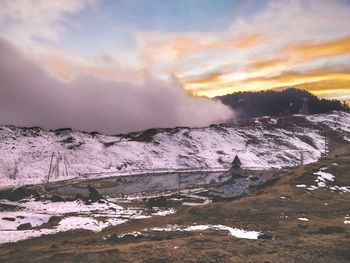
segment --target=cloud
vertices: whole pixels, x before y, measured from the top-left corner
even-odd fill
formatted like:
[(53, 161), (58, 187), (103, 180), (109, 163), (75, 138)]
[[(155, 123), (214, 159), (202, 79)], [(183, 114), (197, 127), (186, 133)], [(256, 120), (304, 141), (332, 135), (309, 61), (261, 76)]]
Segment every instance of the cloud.
[[(317, 62), (321, 58), (345, 55), (350, 55), (350, 36), (344, 37), (333, 39), (327, 41), (314, 43), (315, 42), (303, 42), (286, 46), (281, 49), (268, 58), (255, 58), (251, 59), (251, 62), (247, 61), (245, 67), (241, 70), (248, 72), (255, 72), (259, 71), (264, 72), (264, 74), (270, 70), (276, 72), (276, 70), (284, 70), (299, 66), (308, 65), (315, 61)], [(202, 76), (197, 76), (196, 82), (206, 82), (208, 73), (203, 73)], [(216, 79), (219, 79), (219, 77), (230, 73), (229, 71), (221, 72), (219, 70), (215, 70), (216, 74)], [(194, 82), (189, 78), (184, 81)], [(327, 61), (332, 62), (332, 59)], [(227, 65), (224, 65), (227, 69)]]
[(210, 72), (206, 72), (198, 75), (190, 76), (184, 78), (184, 81), (192, 84), (197, 84), (210, 83), (214, 83), (220, 81), (220, 77), (224, 74), (223, 73), (222, 71), (212, 71)]
[(286, 64), (286, 60), (281, 58), (271, 58), (273, 59), (269, 59), (257, 60), (251, 63), (247, 66), (253, 70), (259, 70), (274, 67), (281, 65), (282, 65)]
[(39, 39), (51, 42), (58, 42), (61, 33), (64, 32), (67, 26), (76, 26), (72, 20), (67, 19), (67, 15), (77, 13), (86, 7), (94, 4), (99, 0), (63, 0), (57, 1), (35, 0), (2, 0), (0, 3), (0, 20), (3, 24), (1, 30), (2, 36), (10, 39), (14, 39), (27, 43), (32, 43), (35, 39)]
[[(217, 77), (213, 80), (208, 79), (208, 82), (205, 82), (205, 76), (203, 77), (203, 81), (190, 83), (190, 90), (194, 96), (207, 96), (212, 97), (224, 95), (228, 93), (232, 93), (234, 91), (252, 91), (292, 86), (306, 87), (315, 94), (323, 94), (330, 93), (339, 95), (350, 93), (350, 89), (348, 84), (350, 80), (350, 72), (349, 68), (337, 69), (321, 68), (301, 72), (292, 70), (274, 73), (275, 75), (254, 77), (248, 73), (241, 79), (236, 80), (228, 78), (225, 79), (223, 75)], [(220, 86), (220, 89), (213, 89), (212, 86)], [(310, 85), (316, 85), (312, 90)], [(188, 88), (189, 83), (184, 86)]]
[(204, 54), (209, 51), (214, 50), (223, 50), (226, 52), (232, 52), (236, 50), (251, 48), (269, 42), (269, 37), (261, 33), (235, 35), (228, 33), (207, 32), (205, 33), (201, 32), (181, 33), (174, 33), (160, 32), (149, 32), (140, 34), (138, 38), (144, 48), (144, 55), (151, 64), (167, 61), (172, 61), (179, 60), (187, 56), (192, 56), (198, 54)]
[(323, 57), (343, 55), (350, 54), (350, 36), (346, 36), (339, 38), (333, 39), (330, 41), (321, 42), (317, 43), (300, 43), (291, 47), (289, 47), (283, 52), (290, 54), (290, 56), (295, 57), (295, 59), (304, 61), (306, 60)]
[(303, 72), (291, 71), (286, 71), (274, 76), (263, 77), (251, 78), (246, 81), (272, 81), (278, 83), (287, 83), (287, 85), (295, 85), (292, 83), (303, 82), (311, 82), (314, 80), (327, 80), (331, 79), (350, 80), (350, 70), (345, 70), (341, 71), (324, 68), (325, 69), (320, 69), (307, 71)]
[[(242, 36), (255, 36), (258, 40), (261, 33), (261, 40), (258, 44), (242, 50), (225, 51), (221, 58), (223, 62), (200, 72), (194, 80), (190, 77), (184, 78), (180, 77), (188, 90), (192, 90), (192, 94), (211, 97), (239, 91), (268, 89), (286, 84), (285, 78), (274, 78), (276, 75), (283, 75), (287, 71), (307, 71), (331, 65), (335, 68), (350, 66), (349, 61), (344, 59), (349, 53), (350, 43), (349, 39), (350, 31), (350, 22), (349, 17), (350, 5), (342, 1), (316, 1), (283, 0), (279, 1), (268, 1), (264, 9), (257, 13), (249, 19), (242, 16), (234, 21), (227, 32), (219, 37), (225, 36), (231, 39), (237, 39)], [(231, 71), (220, 72), (221, 65), (242, 65), (241, 68), (233, 67)], [(311, 76), (298, 76), (298, 81), (304, 80), (308, 82), (312, 80)], [(208, 78), (212, 72), (216, 72), (215, 78)], [(257, 78), (269, 78), (273, 78), (269, 81)], [(207, 64), (213, 59), (209, 56)], [(204, 63), (198, 66), (203, 68)], [(324, 78), (330, 78), (329, 74)]]
[(247, 36), (236, 40), (236, 42), (234, 42), (234, 46), (244, 49), (253, 47), (267, 42), (270, 40), (268, 36), (261, 34), (263, 33), (255, 33), (257, 34), (249, 35)]
[(329, 57), (340, 56), (345, 56), (350, 54), (350, 36), (346, 36), (344, 37), (336, 38), (331, 40), (314, 42), (308, 41), (304, 41), (283, 47), (282, 49), (274, 53), (274, 57), (266, 59), (255, 59), (248, 65), (248, 69), (256, 70), (269, 69), (275, 69), (282, 66), (282, 69), (287, 67), (291, 68), (298, 65), (309, 64), (322, 58), (327, 58), (332, 61)]
[(176, 80), (162, 81), (149, 76), (141, 83), (101, 80), (88, 75), (78, 75), (69, 81), (63, 81), (53, 76), (14, 47), (8, 41), (0, 40), (0, 52), (1, 56), (0, 65), (0, 123), (24, 126), (40, 126), (46, 128), (55, 128), (70, 127), (87, 131), (97, 131), (110, 134), (139, 130), (156, 127), (193, 126), (203, 126), (222, 121), (233, 116), (232, 112), (221, 103), (207, 99), (188, 97)]
[[(35, 60), (39, 60), (49, 70), (60, 78), (70, 80), (70, 85), (86, 75), (105, 81), (127, 81), (130, 77), (139, 84), (148, 74), (165, 79), (171, 74), (175, 75), (184, 86), (188, 95), (212, 97), (238, 91), (259, 90), (289, 85), (300, 85), (335, 80), (344, 80), (345, 75), (328, 71), (309, 74), (312, 70), (322, 69), (326, 67), (336, 69), (349, 68), (350, 4), (345, 0), (319, 0), (315, 1), (291, 0), (267, 1), (260, 7), (254, 2), (240, 4), (241, 9), (232, 15), (232, 22), (220, 27), (210, 27), (200, 30), (189, 23), (186, 31), (172, 30), (171, 25), (165, 30), (161, 30), (162, 26), (144, 27), (139, 24), (142, 19), (131, 23), (132, 27), (124, 28), (123, 17), (115, 14), (113, 9), (105, 10), (102, 3), (98, 8), (82, 11), (101, 2), (97, 0), (64, 0), (56, 1), (34, 0), (0, 0), (0, 35), (14, 43)], [(347, 86), (341, 90), (339, 82), (333, 86), (329, 85), (329, 91), (336, 89), (340, 95), (345, 93)], [(106, 56), (103, 63), (98, 62), (93, 56), (104, 52)], [(254, 12), (248, 14), (243, 10), (245, 6), (254, 6)], [(133, 1), (131, 6), (142, 9), (139, 1)], [(87, 17), (95, 23), (84, 28)], [(84, 36), (84, 42), (74, 35), (75, 31)], [(98, 18), (112, 16), (114, 20)], [(293, 77), (294, 72), (300, 75)], [(130, 12), (130, 8), (122, 11)], [(101, 40), (102, 45), (96, 45)], [(98, 10), (105, 13), (93, 12)], [(92, 32), (96, 34), (91, 38)], [(318, 94), (314, 88), (313, 93)]]
[(50, 52), (48, 53), (40, 54), (36, 56), (39, 61), (46, 66), (51, 73), (63, 80), (69, 80), (80, 74), (88, 74), (97, 78), (107, 80), (121, 80), (128, 81), (132, 75), (133, 81), (142, 80), (148, 72), (144, 69), (138, 69), (119, 64), (113, 57), (108, 54), (100, 54), (87, 58), (86, 56), (84, 60), (63, 54)]

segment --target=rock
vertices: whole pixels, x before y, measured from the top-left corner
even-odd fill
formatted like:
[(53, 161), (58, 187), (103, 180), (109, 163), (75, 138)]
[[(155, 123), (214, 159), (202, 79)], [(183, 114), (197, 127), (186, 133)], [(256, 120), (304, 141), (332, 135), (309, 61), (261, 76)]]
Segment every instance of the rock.
[(20, 225), (17, 227), (17, 230), (28, 230), (32, 229), (32, 225), (29, 223), (25, 223)]
[(74, 200), (84, 200), (84, 196), (80, 194), (77, 194), (74, 196)]
[(51, 216), (49, 220), (48, 219), (48, 224), (53, 225), (57, 225), (62, 219), (62, 217), (60, 216)]
[(141, 234), (142, 235), (136, 235), (136, 236), (132, 234), (127, 234), (125, 235), (124, 236), (120, 238), (123, 242), (128, 242), (138, 240), (143, 238), (145, 236)]
[(167, 200), (164, 196), (160, 196), (160, 197), (151, 198), (147, 200), (147, 205), (149, 208), (156, 207), (167, 207)]
[(53, 249), (57, 249), (59, 247), (55, 244), (52, 244), (51, 247)]
[(115, 234), (112, 234), (109, 238), (108, 236), (107, 241), (114, 243), (115, 243), (118, 241), (118, 237), (117, 234), (113, 233)]
[(305, 229), (308, 227), (307, 225), (303, 224), (298, 224), (298, 228)]
[(15, 218), (9, 217), (3, 217), (2, 220), (11, 221), (12, 221), (12, 222), (16, 220)]
[(5, 199), (12, 201), (19, 201), (26, 198), (31, 197), (40, 198), (40, 194), (36, 191), (32, 189), (24, 187), (20, 187), (13, 190), (7, 190), (0, 193), (0, 198)]
[(62, 246), (70, 244), (72, 242), (69, 240), (63, 240), (61, 243), (61, 245), (64, 245)]
[(343, 233), (345, 232), (345, 228), (337, 226), (327, 226), (325, 227), (320, 227), (318, 232), (322, 234), (326, 234)]
[(150, 239), (150, 240), (155, 241), (161, 241), (166, 239), (164, 236), (160, 235), (153, 235), (155, 236), (151, 236)]
[(7, 211), (12, 211), (18, 209), (18, 206), (14, 205), (0, 203), (0, 212)]
[(54, 195), (49, 199), (53, 202), (63, 202), (64, 200), (61, 196), (55, 195)]
[(74, 194), (76, 195), (66, 196), (65, 195), (64, 201), (81, 201), (86, 202), (88, 200), (88, 196), (85, 196), (81, 194)]
[(262, 235), (261, 233), (258, 237), (258, 239), (271, 240), (272, 239), (272, 235), (264, 233)]
[(96, 202), (101, 200), (102, 198), (102, 197), (95, 188), (90, 185), (88, 185), (89, 197), (89, 198), (92, 202)]

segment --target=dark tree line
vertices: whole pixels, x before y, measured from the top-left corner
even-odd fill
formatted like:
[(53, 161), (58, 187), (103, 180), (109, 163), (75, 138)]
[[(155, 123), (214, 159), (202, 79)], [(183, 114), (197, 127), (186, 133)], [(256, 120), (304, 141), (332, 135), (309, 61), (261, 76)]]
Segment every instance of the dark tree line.
[(294, 88), (289, 88), (282, 91), (277, 91), (271, 90), (256, 92), (240, 92), (219, 97), (217, 99), (221, 100), (224, 104), (239, 112), (242, 119), (247, 118), (263, 116), (267, 115), (272, 116), (295, 114), (301, 113), (301, 109), (306, 107), (309, 114), (324, 113), (335, 110), (340, 111), (350, 111), (349, 106), (344, 102), (336, 100), (321, 99), (307, 91)]

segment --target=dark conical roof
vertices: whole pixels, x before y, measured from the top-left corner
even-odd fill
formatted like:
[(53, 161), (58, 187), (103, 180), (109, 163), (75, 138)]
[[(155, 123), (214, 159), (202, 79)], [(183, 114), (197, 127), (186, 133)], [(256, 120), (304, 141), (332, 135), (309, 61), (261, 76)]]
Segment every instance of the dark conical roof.
[(232, 163), (232, 166), (235, 167), (240, 167), (242, 164), (238, 156), (239, 155), (236, 155)]

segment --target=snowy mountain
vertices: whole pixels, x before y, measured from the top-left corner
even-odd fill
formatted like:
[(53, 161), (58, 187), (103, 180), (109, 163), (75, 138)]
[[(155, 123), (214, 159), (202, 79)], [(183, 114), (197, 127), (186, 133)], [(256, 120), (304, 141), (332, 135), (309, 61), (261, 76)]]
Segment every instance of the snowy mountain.
[(298, 115), (277, 118), (265, 117), (260, 117), (239, 125), (214, 125), (203, 128), (183, 128), (155, 129), (114, 136), (108, 136), (97, 133), (89, 133), (66, 129), (49, 131), (38, 128), (21, 128), (10, 126), (0, 126), (0, 169), (1, 187), (16, 185), (40, 183), (46, 180), (50, 170), (50, 181), (64, 180), (75, 178), (135, 173), (150, 170), (189, 168), (223, 169), (228, 167), (236, 154), (238, 154), (244, 166), (263, 169), (273, 167), (278, 168), (288, 166), (292, 166), (315, 161), (321, 157), (325, 150), (325, 136), (332, 140), (336, 140), (342, 143), (348, 143), (350, 136), (350, 114), (343, 112), (331, 112), (333, 113), (306, 116)]

